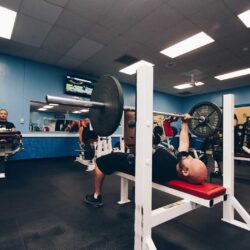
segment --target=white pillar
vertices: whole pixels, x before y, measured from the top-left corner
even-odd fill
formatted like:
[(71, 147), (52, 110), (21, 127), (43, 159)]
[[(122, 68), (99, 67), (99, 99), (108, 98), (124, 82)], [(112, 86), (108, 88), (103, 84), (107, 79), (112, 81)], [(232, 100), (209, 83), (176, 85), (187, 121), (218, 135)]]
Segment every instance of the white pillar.
[(138, 69), (137, 74), (136, 114), (136, 167), (135, 182), (136, 186), (135, 193), (135, 201), (136, 205), (135, 210), (135, 240), (134, 249), (148, 249), (152, 245), (151, 234), (151, 223), (152, 197), (152, 140), (153, 118), (153, 66), (144, 65)]
[(234, 209), (231, 200), (234, 196), (234, 97), (231, 93), (223, 96), (223, 186), (227, 188), (228, 197), (227, 201), (223, 203), (223, 220), (230, 221), (234, 219)]

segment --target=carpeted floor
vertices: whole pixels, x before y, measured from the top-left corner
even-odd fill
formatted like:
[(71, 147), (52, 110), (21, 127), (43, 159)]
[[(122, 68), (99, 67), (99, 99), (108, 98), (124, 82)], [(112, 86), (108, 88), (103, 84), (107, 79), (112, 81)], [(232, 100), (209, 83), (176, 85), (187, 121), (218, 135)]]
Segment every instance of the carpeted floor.
[[(106, 178), (103, 191), (104, 208), (96, 208), (83, 204), (83, 197), (88, 193), (93, 193), (93, 172), (86, 172), (83, 166), (74, 162), (74, 158), (62, 158), (60, 159), (50, 159), (9, 162), (6, 171), (7, 179), (0, 179), (0, 249), (18, 250), (29, 249), (62, 249), (119, 250), (132, 250), (134, 242), (134, 202), (121, 206), (117, 205), (120, 184), (118, 176), (110, 176)], [(221, 221), (222, 211), (222, 203), (212, 208), (200, 208), (161, 225), (153, 229), (153, 239), (157, 249), (185, 250), (183, 249), (198, 250), (221, 249), (230, 250), (238, 249), (245, 250), (250, 249), (250, 233)], [(250, 213), (250, 184), (248, 180), (241, 181), (237, 179), (235, 190), (236, 197)], [(176, 200), (176, 198), (153, 190), (153, 208)], [(243, 176), (250, 173), (250, 166), (244, 163), (239, 167), (243, 169)]]

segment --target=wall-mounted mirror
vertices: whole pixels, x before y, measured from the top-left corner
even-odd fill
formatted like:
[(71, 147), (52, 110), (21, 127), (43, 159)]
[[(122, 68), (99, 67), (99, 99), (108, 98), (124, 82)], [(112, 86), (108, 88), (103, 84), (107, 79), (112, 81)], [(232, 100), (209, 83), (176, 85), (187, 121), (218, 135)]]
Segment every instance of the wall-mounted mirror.
[(62, 131), (69, 132), (78, 132), (79, 128), (79, 121), (87, 116), (89, 110), (85, 108), (51, 104), (49, 105), (46, 103), (34, 101), (30, 101), (30, 116), (29, 131), (32, 132), (64, 132)]
[(235, 127), (235, 149), (236, 153), (242, 153), (247, 154), (248, 157), (250, 157), (250, 153), (249, 155), (250, 149), (250, 105), (243, 105), (245, 106), (241, 106), (235, 107), (234, 113), (235, 115), (234, 119)]

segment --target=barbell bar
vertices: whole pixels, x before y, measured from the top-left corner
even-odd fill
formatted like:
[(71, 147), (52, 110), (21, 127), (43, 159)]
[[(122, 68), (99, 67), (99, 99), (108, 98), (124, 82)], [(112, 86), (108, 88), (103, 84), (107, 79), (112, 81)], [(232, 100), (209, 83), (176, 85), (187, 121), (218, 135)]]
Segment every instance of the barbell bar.
[[(182, 118), (182, 119), (186, 116), (183, 114), (178, 114), (172, 113), (162, 112), (154, 111), (154, 114), (162, 115), (167, 117), (169, 116), (178, 118)], [(204, 116), (194, 117), (196, 116), (191, 116), (190, 119), (199, 120), (200, 122), (204, 122), (205, 121), (205, 117)]]
[(47, 95), (46, 97), (46, 101), (50, 103), (61, 104), (63, 105), (76, 106), (80, 107), (78, 106), (89, 108), (104, 108), (105, 106), (105, 104), (104, 103), (91, 101), (83, 100), (82, 99), (77, 97), (75, 98), (69, 98), (54, 96)]
[[(90, 108), (89, 114), (92, 126), (97, 135), (102, 136), (109, 136), (114, 133), (120, 124), (124, 108), (124, 101), (123, 92), (120, 83), (114, 76), (104, 75), (96, 84), (93, 90), (90, 101), (78, 98), (69, 98), (47, 95), (45, 100), (50, 103)], [(189, 128), (192, 133), (200, 137), (207, 137), (212, 135), (221, 124), (221, 119), (222, 115), (219, 107), (212, 103), (208, 102), (204, 102), (194, 106), (189, 113), (191, 115), (191, 119), (189, 123)], [(158, 112), (154, 112), (154, 114), (159, 114), (165, 116), (171, 116), (180, 118), (184, 118), (186, 115), (180, 114)]]
[[(170, 117), (168, 116), (179, 118), (184, 118), (185, 116), (184, 114), (168, 113), (167, 112), (153, 111), (154, 115), (161, 115), (165, 117)], [(200, 122), (204, 122), (206, 118), (203, 116), (196, 117), (192, 116), (191, 115), (191, 119), (199, 120)], [(129, 111), (135, 111), (136, 109), (132, 107), (125, 107), (124, 110)]]

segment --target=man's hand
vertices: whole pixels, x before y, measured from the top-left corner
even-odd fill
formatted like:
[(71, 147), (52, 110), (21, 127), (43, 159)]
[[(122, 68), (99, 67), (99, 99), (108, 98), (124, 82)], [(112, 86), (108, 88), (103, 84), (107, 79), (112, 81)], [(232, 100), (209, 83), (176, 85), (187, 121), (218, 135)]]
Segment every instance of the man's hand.
[(193, 119), (192, 118), (190, 114), (186, 113), (185, 115), (184, 113), (184, 118), (182, 118), (182, 122), (186, 123), (190, 121), (189, 120)]

